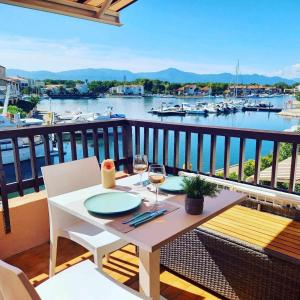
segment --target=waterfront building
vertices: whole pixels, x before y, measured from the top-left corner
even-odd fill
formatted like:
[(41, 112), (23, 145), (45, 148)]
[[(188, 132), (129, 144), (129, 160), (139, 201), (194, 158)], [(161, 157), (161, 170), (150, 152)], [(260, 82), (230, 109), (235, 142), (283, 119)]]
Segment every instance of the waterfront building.
[(142, 85), (119, 85), (121, 86), (111, 87), (109, 90), (110, 94), (125, 95), (144, 95), (144, 86)]
[(45, 82), (42, 80), (34, 80), (34, 86), (32, 87), (37, 88), (44, 88), (45, 86)]
[(203, 87), (201, 88), (194, 84), (189, 84), (177, 89), (177, 94), (180, 96), (197, 96), (202, 95), (204, 96), (209, 94), (211, 90), (209, 86)]
[(300, 85), (297, 85), (294, 89), (294, 93), (299, 93), (300, 91)]
[(47, 92), (51, 92), (49, 93), (56, 95), (61, 93), (61, 91), (66, 89), (66, 85), (60, 84), (50, 84), (52, 85), (47, 85), (45, 86), (45, 90), (43, 91)]
[(268, 86), (260, 85), (256, 84), (258, 85), (233, 85), (229, 86), (228, 91), (229, 89), (229, 94), (233, 95), (242, 96), (252, 95), (267, 94), (271, 95), (274, 94), (278, 94), (282, 93), (282, 89), (272, 86)]
[(0, 79), (4, 79), (6, 76), (6, 68), (5, 67), (0, 65)]
[(6, 77), (6, 69), (4, 66), (0, 66), (0, 101), (3, 103), (5, 99), (7, 87), (8, 84), (10, 84), (10, 102), (13, 103), (17, 102), (21, 97), (20, 88), (21, 90), (20, 84), (20, 80), (10, 77)]
[(82, 83), (76, 83), (75, 89), (76, 88), (80, 94), (85, 94), (89, 92), (88, 84), (86, 83), (80, 84)]

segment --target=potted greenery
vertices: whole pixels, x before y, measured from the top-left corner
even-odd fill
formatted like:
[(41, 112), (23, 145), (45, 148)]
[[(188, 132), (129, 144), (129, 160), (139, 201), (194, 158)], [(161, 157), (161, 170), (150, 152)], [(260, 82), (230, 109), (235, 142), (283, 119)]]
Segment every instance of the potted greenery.
[(208, 196), (213, 197), (215, 196), (218, 190), (217, 185), (206, 181), (202, 179), (198, 176), (192, 177), (185, 177), (183, 180), (183, 190), (186, 194), (185, 205), (186, 212), (193, 215), (201, 214), (203, 210), (204, 196)]

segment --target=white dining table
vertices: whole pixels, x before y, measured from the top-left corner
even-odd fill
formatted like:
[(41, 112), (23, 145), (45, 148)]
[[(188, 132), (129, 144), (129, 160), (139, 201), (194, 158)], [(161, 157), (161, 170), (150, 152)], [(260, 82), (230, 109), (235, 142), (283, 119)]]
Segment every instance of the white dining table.
[[(49, 198), (49, 205), (55, 206), (61, 213), (70, 214), (102, 229), (111, 232), (126, 241), (139, 247), (139, 281), (140, 291), (142, 294), (155, 300), (160, 298), (160, 248), (185, 233), (197, 227), (210, 219), (242, 201), (247, 196), (243, 194), (226, 190), (222, 190), (217, 197), (211, 198), (205, 198), (204, 209), (202, 215), (190, 215), (185, 212), (184, 203), (184, 195), (171, 195), (164, 193), (159, 193), (159, 201), (165, 201), (179, 208), (175, 210), (155, 219), (136, 228), (131, 231), (124, 233), (108, 225), (115, 219), (113, 218), (105, 218), (92, 215), (88, 212), (84, 205), (84, 201), (91, 196), (110, 191), (118, 191), (121, 193), (125, 191), (132, 193), (139, 194), (150, 203), (155, 200), (155, 193), (146, 187), (141, 187), (136, 185), (139, 181), (139, 175), (134, 175), (121, 179), (117, 180), (115, 189), (105, 189), (101, 185), (97, 185)], [(143, 179), (146, 179), (146, 173)]]

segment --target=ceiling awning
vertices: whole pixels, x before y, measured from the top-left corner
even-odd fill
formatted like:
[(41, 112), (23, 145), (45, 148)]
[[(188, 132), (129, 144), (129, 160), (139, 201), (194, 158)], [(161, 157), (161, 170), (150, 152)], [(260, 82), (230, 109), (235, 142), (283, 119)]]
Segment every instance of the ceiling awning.
[(8, 4), (39, 10), (85, 19), (93, 21), (105, 23), (118, 26), (122, 25), (120, 22), (120, 11), (133, 3), (138, 0), (0, 0), (0, 3)]

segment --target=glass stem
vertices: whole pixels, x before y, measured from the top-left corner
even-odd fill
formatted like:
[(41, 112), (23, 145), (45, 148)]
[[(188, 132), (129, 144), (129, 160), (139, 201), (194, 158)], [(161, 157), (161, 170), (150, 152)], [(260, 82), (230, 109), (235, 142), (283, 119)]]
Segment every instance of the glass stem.
[(138, 174), (140, 175), (140, 186), (142, 186), (142, 173)]
[(158, 187), (156, 187), (156, 206), (158, 203)]

